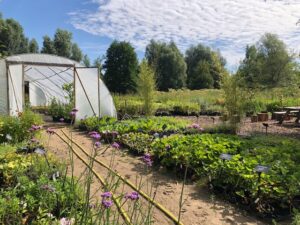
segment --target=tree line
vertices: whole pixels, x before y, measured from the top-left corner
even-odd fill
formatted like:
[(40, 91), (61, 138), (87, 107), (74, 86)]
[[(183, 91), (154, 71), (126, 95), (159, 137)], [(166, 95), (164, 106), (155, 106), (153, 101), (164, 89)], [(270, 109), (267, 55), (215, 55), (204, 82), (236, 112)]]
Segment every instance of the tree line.
[[(153, 40), (152, 39), (145, 49), (145, 58), (149, 66), (153, 69), (155, 76), (156, 86), (159, 91), (167, 91), (170, 89), (176, 89), (187, 88), (192, 89), (215, 88), (220, 88), (220, 83), (223, 76), (229, 75), (225, 67), (226, 62), (219, 52), (201, 44), (194, 46), (192, 46), (187, 50), (185, 55), (182, 54), (174, 42), (167, 43)], [(114, 92), (123, 93), (134, 92), (136, 87), (136, 81), (139, 71), (139, 66), (137, 56), (133, 47), (129, 42), (121, 41), (113, 41), (107, 51), (103, 68), (105, 72), (104, 79), (109, 89)]]
[[(91, 65), (90, 61), (87, 55), (84, 55), (82, 51), (79, 47), (77, 43), (73, 42), (72, 38), (72, 33), (66, 30), (61, 29), (57, 29), (52, 39), (47, 34), (43, 38), (43, 44), (41, 50), (37, 42), (34, 38), (30, 40), (25, 36), (23, 28), (17, 20), (11, 19), (4, 19), (0, 13), (0, 56), (4, 57), (17, 54), (28, 53), (39, 53), (52, 54), (60, 56), (69, 58), (76, 61), (84, 63), (87, 67)], [(94, 65), (99, 63), (100, 58), (95, 60)]]
[[(209, 47), (201, 44), (191, 46), (186, 51), (184, 55), (180, 52), (176, 44), (172, 41), (168, 43), (151, 40), (145, 50), (145, 58), (155, 74), (156, 86), (159, 91), (166, 91), (169, 89), (177, 89), (186, 88), (191, 89), (220, 88), (223, 80), (231, 74), (225, 69), (226, 61), (219, 51), (215, 51)], [(230, 75), (237, 79), (239, 86), (249, 89), (300, 86), (300, 78), (299, 55), (291, 53), (284, 42), (275, 34), (265, 33), (255, 44), (246, 46), (245, 58), (241, 61), (236, 73)], [(105, 74), (104, 79), (110, 90), (114, 92), (122, 93), (126, 93), (135, 91), (135, 81), (138, 75), (139, 67), (136, 53), (130, 43), (122, 41), (114, 41), (107, 50), (106, 59), (104, 63)]]

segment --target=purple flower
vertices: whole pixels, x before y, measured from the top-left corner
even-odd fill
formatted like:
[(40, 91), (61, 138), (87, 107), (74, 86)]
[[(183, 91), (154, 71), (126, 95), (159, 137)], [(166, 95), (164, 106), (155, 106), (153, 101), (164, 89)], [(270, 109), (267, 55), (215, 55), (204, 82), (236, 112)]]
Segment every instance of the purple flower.
[(98, 134), (97, 133), (99, 132), (93, 131), (89, 132), (88, 135)]
[(72, 111), (73, 112), (77, 113), (79, 110), (77, 108), (73, 108)]
[(97, 142), (99, 141), (95, 142), (95, 146), (96, 148), (100, 148), (101, 146), (101, 142)]
[(64, 122), (64, 118), (60, 118), (60, 122)]
[(111, 146), (114, 148), (119, 149), (120, 147), (120, 145), (116, 142), (114, 142)]
[(38, 125), (32, 125), (30, 129), (27, 131), (32, 132), (33, 132), (41, 129), (42, 127)]
[(110, 198), (112, 196), (111, 192), (105, 192), (101, 194), (101, 197), (104, 198)]
[(170, 144), (169, 146), (168, 144), (166, 147), (166, 150), (170, 150), (171, 148)]
[(145, 153), (143, 157), (142, 156), (142, 161), (148, 166), (152, 166), (153, 160), (152, 162), (151, 155), (149, 153)]
[(139, 193), (134, 191), (135, 192), (129, 193), (131, 194), (127, 193), (125, 196), (126, 201), (127, 199), (134, 200), (138, 200), (139, 198)]
[(74, 117), (76, 114), (76, 112), (72, 111), (70, 112), (70, 116)]
[(110, 200), (102, 200), (102, 204), (106, 209), (110, 208), (113, 204), (114, 203)]
[(99, 133), (95, 132), (91, 132), (90, 137), (95, 139), (98, 140), (102, 137), (101, 136)]
[(47, 128), (46, 132), (50, 135), (54, 134), (56, 132), (51, 128)]
[(203, 131), (204, 129), (202, 127), (201, 128), (199, 124), (194, 123), (190, 125), (189, 124), (188, 128), (193, 129), (200, 130), (198, 131)]

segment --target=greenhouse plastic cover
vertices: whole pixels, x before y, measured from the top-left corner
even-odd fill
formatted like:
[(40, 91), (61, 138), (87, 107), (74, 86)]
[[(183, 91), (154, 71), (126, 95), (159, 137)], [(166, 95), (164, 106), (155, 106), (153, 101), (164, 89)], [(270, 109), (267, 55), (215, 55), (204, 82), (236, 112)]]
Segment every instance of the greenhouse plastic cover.
[[(98, 72), (98, 68), (87, 68), (79, 63), (69, 59), (57, 56), (44, 54), (22, 54), (8, 57), (4, 60), (0, 60), (0, 113), (7, 113), (8, 101), (11, 115), (19, 108), (20, 112), (24, 104), (23, 97), (24, 89), (22, 77), (24, 62), (24, 80), (29, 82), (29, 98), (31, 106), (37, 106), (49, 104), (51, 99), (55, 97), (59, 101), (66, 103), (68, 94), (62, 89), (62, 85), (72, 83), (75, 75), (75, 106), (80, 108), (76, 118), (79, 119), (96, 114), (98, 116), (116, 116), (116, 112), (112, 97), (105, 85), (99, 78)], [(12, 80), (9, 84), (9, 101), (7, 98), (7, 77), (5, 60), (8, 62)], [(12, 89), (15, 88), (16, 96), (15, 96)], [(80, 77), (81, 83), (77, 78)], [(51, 66), (52, 63), (56, 66)]]

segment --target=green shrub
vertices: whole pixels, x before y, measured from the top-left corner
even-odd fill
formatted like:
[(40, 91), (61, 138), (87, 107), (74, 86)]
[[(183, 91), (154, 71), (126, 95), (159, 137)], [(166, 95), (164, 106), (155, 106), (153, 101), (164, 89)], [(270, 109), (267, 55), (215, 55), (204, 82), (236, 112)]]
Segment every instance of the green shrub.
[[(82, 191), (77, 184), (74, 186), (69, 178), (64, 176), (65, 169), (65, 165), (60, 163), (52, 157), (48, 155), (47, 160), (44, 156), (36, 154), (19, 154), (9, 151), (9, 153), (0, 155), (0, 224), (40, 224), (43, 220), (46, 224), (50, 224), (53, 219), (48, 215), (52, 215), (55, 218), (67, 217), (75, 210), (79, 212), (83, 210), (82, 196)], [(59, 175), (56, 179), (52, 179), (54, 173)]]
[(140, 71), (139, 75), (137, 79), (137, 91), (141, 98), (142, 98), (143, 104), (143, 112), (148, 116), (152, 115), (154, 110), (154, 101), (156, 85), (155, 82), (155, 76), (154, 72), (146, 60), (143, 60), (141, 64), (140, 65)]
[(40, 115), (35, 114), (29, 110), (25, 110), (21, 115), (17, 117), (5, 116), (0, 116), (0, 143), (8, 142), (12, 143), (16, 143), (21, 142), (28, 139), (32, 136), (32, 133), (28, 131), (31, 127), (33, 125), (41, 125), (43, 121)]

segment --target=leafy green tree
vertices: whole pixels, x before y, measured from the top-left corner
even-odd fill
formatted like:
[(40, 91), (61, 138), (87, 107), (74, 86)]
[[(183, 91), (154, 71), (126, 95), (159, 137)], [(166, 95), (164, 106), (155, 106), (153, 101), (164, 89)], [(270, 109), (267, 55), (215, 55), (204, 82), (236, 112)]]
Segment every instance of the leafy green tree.
[(72, 44), (71, 55), (71, 59), (76, 60), (74, 61), (80, 62), (82, 60), (83, 56), (81, 49), (80, 49), (76, 43), (74, 43)]
[(126, 93), (135, 91), (136, 85), (135, 81), (137, 77), (138, 73), (138, 61), (137, 56), (133, 48), (129, 42), (121, 41), (122, 42), (113, 41), (106, 53), (106, 59), (104, 65), (105, 73), (104, 80), (110, 91), (115, 92), (122, 93)]
[(146, 48), (145, 56), (150, 66), (154, 69), (155, 73), (157, 86), (158, 90), (163, 91), (168, 91), (168, 89), (179, 89), (185, 86), (186, 80), (186, 64), (183, 56), (178, 49), (174, 42), (167, 43), (157, 42), (152, 39)]
[(24, 53), (28, 52), (28, 40), (24, 35), (22, 26), (16, 21), (13, 19), (3, 19), (1, 15), (0, 18), (0, 53), (3, 55), (10, 55)]
[(137, 79), (137, 91), (143, 100), (143, 112), (148, 116), (153, 114), (154, 104), (155, 91), (156, 87), (155, 80), (155, 76), (154, 72), (151, 67), (146, 60), (143, 60), (140, 65), (140, 71), (139, 75)]
[(37, 41), (33, 38), (29, 43), (29, 52), (32, 53), (38, 53), (39, 51), (39, 47)]
[(290, 84), (293, 80), (295, 76), (296, 64), (292, 55), (288, 51), (286, 46), (283, 41), (280, 40), (277, 35), (266, 33), (268, 34), (263, 35), (259, 41), (255, 45), (247, 46), (246, 51), (246, 55), (239, 68), (238, 73), (244, 80), (244, 83), (249, 87), (267, 87), (286, 86)]
[(186, 55), (185, 59), (187, 66), (187, 84), (188, 88), (192, 89), (213, 88), (220, 88), (221, 81), (223, 76), (227, 74), (225, 67), (225, 59), (221, 56), (219, 52), (212, 51), (210, 48), (201, 44), (196, 45), (198, 46), (192, 46), (186, 51)]
[(82, 61), (83, 63), (86, 67), (90, 67), (91, 64), (90, 61), (89, 57), (85, 54)]
[(210, 66), (208, 62), (204, 60), (198, 62), (194, 69), (193, 73), (198, 75), (197, 76), (191, 77), (189, 80), (189, 88), (192, 89), (208, 89), (213, 88), (214, 83), (214, 79), (213, 78), (210, 70)]
[(49, 36), (48, 37), (47, 35), (43, 37), (43, 46), (41, 52), (41, 53), (50, 54), (56, 54), (56, 50), (54, 46), (54, 43)]
[(71, 52), (72, 44), (71, 39), (72, 41), (72, 33), (68, 31), (60, 29), (57, 29), (55, 34), (54, 37), (54, 45), (56, 52), (57, 55), (69, 58), (71, 57)]

